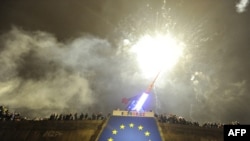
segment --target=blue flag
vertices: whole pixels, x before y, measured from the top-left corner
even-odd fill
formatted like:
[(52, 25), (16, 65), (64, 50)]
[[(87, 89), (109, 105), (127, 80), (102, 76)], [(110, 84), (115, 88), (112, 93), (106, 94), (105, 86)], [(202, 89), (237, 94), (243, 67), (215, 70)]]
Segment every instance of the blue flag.
[(162, 141), (158, 128), (156, 121), (153, 117), (130, 117), (116, 116), (112, 116), (104, 128), (98, 140), (99, 141)]

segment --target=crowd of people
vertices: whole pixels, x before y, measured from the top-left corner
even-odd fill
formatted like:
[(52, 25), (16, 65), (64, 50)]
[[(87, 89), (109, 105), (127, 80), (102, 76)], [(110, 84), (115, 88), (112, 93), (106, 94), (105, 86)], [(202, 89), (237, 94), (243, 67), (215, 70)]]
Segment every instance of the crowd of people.
[(73, 113), (65, 114), (59, 114), (55, 113), (51, 114), (48, 120), (102, 120), (108, 118), (106, 117), (111, 115), (112, 114), (108, 114), (107, 116), (102, 114), (101, 112), (97, 113), (93, 113), (90, 115), (87, 113), (83, 114), (85, 113), (81, 113), (78, 117), (78, 113), (71, 114)]
[(166, 115), (165, 113), (164, 115), (162, 114), (159, 115), (155, 114), (155, 116), (158, 120), (158, 121), (163, 123), (178, 124), (191, 125), (195, 126), (199, 126), (199, 123), (197, 122), (192, 122), (187, 120), (183, 117), (172, 114)]
[[(155, 113), (155, 117), (159, 120), (158, 121), (163, 123), (178, 124), (187, 125), (203, 127), (208, 128), (223, 128), (224, 124), (224, 123), (208, 122), (202, 123), (204, 124), (199, 124), (199, 123), (195, 121), (195, 122), (190, 121), (185, 119), (184, 117), (175, 115), (173, 114), (165, 115), (167, 114), (162, 115), (164, 114), (156, 115)], [(239, 125), (240, 123), (237, 121), (233, 121), (230, 123), (227, 124), (235, 125)]]
[[(72, 113), (66, 114), (60, 114), (54, 113), (49, 116), (50, 117), (44, 118), (38, 118), (30, 119), (23, 116), (21, 116), (21, 114), (17, 112), (10, 112), (8, 108), (4, 106), (0, 106), (0, 121), (14, 121), (29, 120), (33, 120), (37, 121), (42, 120), (103, 120), (108, 118), (108, 117), (112, 115), (109, 113), (106, 115), (101, 112), (97, 113), (87, 114), (89, 113), (81, 113), (79, 116), (77, 112), (73, 114)], [(212, 122), (208, 122), (201, 124), (200, 124), (197, 122), (193, 122), (185, 119), (184, 117), (175, 115), (176, 114), (155, 114), (155, 118), (160, 122), (162, 123), (177, 124), (187, 125), (203, 127), (208, 128), (222, 128), (224, 124), (220, 123)], [(228, 124), (236, 125), (239, 125), (240, 123), (238, 121), (234, 121)]]
[(5, 120), (10, 121), (8, 120), (15, 121), (26, 120), (26, 118), (21, 116), (20, 113), (16, 112), (10, 112), (8, 108), (4, 106), (0, 106), (0, 121), (7, 121)]
[(79, 116), (78, 113), (73, 113), (75, 114), (70, 113), (66, 114), (60, 114), (54, 113), (52, 114), (48, 117), (38, 117), (31, 119), (21, 115), (20, 113), (16, 112), (10, 112), (8, 108), (4, 106), (0, 106), (0, 121), (13, 121), (30, 120), (38, 121), (43, 120), (101, 120), (105, 119), (112, 114), (108, 113), (107, 115), (102, 114), (101, 112), (97, 113), (87, 114), (89, 113), (81, 113)]

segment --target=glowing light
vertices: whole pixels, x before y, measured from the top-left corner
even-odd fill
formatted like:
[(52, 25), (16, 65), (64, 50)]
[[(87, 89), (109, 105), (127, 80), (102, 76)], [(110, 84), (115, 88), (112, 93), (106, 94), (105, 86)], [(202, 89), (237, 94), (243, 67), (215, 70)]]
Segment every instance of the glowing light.
[(136, 104), (136, 105), (133, 110), (140, 111), (141, 110), (143, 105), (148, 97), (148, 94), (147, 93), (143, 93), (140, 97), (137, 103)]
[(168, 70), (172, 68), (177, 62), (179, 58), (182, 54), (182, 52), (184, 44), (180, 42), (179, 42), (169, 34), (165, 35), (159, 35), (161, 34), (154, 36), (146, 35), (140, 38), (137, 43), (133, 46), (132, 45), (131, 51), (136, 54), (137, 58), (137, 60), (143, 72), (146, 77), (151, 77), (156, 75), (158, 71), (162, 69), (166, 69)]

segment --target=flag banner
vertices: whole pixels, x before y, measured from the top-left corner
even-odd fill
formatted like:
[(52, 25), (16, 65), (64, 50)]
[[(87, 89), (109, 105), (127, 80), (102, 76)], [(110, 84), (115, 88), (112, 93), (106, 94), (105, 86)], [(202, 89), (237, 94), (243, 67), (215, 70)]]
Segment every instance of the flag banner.
[(99, 141), (162, 141), (158, 127), (156, 121), (153, 117), (131, 117), (115, 116), (111, 116), (108, 122), (104, 128), (98, 140)]

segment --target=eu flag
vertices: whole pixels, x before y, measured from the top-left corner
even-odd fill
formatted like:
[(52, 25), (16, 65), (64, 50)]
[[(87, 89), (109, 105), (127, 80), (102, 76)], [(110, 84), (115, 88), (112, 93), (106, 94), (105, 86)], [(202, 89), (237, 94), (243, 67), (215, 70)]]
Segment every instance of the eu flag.
[(98, 141), (162, 141), (158, 128), (156, 121), (153, 117), (135, 117), (111, 116), (110, 118), (99, 137)]

